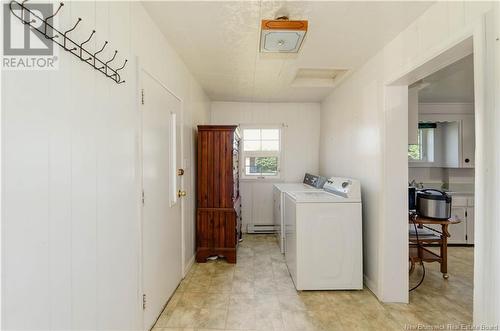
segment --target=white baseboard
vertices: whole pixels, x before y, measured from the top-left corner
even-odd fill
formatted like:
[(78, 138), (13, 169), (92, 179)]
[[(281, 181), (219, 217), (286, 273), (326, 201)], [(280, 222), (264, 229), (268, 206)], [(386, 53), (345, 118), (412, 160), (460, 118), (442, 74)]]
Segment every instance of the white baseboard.
[(183, 278), (185, 277), (194, 264), (195, 260), (195, 255), (193, 255), (189, 261), (185, 266), (185, 269), (183, 271)]

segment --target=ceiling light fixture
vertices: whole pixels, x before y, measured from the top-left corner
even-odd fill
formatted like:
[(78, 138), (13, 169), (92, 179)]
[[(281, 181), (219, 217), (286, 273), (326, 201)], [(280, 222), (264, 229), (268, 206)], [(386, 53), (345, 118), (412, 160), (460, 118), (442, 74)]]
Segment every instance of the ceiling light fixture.
[(300, 48), (308, 29), (308, 20), (297, 20), (293, 21), (288, 19), (285, 15), (274, 20), (262, 20), (261, 27), (260, 50), (262, 52), (285, 53), (297, 53)]

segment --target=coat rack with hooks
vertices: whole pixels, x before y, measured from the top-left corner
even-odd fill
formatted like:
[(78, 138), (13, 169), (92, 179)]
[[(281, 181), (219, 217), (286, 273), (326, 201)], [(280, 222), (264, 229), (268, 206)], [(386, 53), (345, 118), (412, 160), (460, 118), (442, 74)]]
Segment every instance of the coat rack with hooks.
[[(59, 12), (65, 3), (60, 3), (56, 11), (51, 15), (44, 19), (25, 6), (27, 0), (20, 2), (14, 0), (8, 5), (13, 16), (17, 17), (23, 24), (29, 25), (32, 30), (49, 39), (84, 62), (88, 64), (118, 84), (125, 83), (118, 72), (124, 69), (129, 60), (125, 59), (122, 66), (118, 68), (113, 68), (109, 65), (116, 58), (118, 51), (115, 50), (113, 56), (108, 60), (103, 60), (97, 56), (108, 46), (108, 41), (105, 41), (102, 47), (94, 53), (84, 47), (93, 37), (96, 32), (94, 29), (85, 41), (79, 43), (70, 38), (68, 35), (77, 28), (82, 19), (78, 18), (77, 22), (70, 29), (63, 32), (58, 31), (50, 22)], [(15, 11), (21, 12), (18, 16)], [(28, 17), (28, 22), (24, 19)]]

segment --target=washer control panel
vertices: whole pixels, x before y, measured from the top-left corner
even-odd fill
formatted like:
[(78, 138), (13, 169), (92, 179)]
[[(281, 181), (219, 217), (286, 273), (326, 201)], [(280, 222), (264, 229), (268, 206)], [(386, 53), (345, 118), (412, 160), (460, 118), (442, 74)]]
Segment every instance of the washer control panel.
[(339, 195), (345, 197), (351, 197), (355, 198), (360, 196), (360, 186), (359, 181), (350, 178), (338, 177), (330, 177), (326, 182), (323, 187), (325, 191)]

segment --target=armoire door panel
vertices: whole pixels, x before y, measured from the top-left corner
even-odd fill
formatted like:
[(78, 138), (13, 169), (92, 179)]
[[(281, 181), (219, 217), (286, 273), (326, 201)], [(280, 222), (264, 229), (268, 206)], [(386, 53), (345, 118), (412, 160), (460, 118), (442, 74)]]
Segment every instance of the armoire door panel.
[(213, 205), (215, 206), (219, 206), (221, 201), (221, 195), (220, 197), (221, 192), (220, 187), (221, 189), (220, 180), (220, 174), (218, 170), (221, 166), (220, 158), (221, 154), (221, 147), (220, 149), (221, 142), (221, 138), (219, 134), (217, 134), (214, 138), (214, 150), (213, 154), (214, 160), (214, 165), (215, 179), (213, 187)]
[(237, 224), (234, 203), (239, 194), (238, 173), (235, 169), (238, 165), (238, 154), (233, 152), (237, 149), (239, 136), (237, 132), (237, 126), (198, 126), (198, 136), (197, 209), (197, 261), (202, 262), (210, 255), (224, 256), (232, 263), (236, 263), (236, 249), (237, 241), (235, 236)]
[(215, 148), (214, 141), (214, 133), (210, 131), (206, 132), (208, 142), (207, 149), (208, 149), (206, 158), (207, 168), (207, 176), (208, 184), (206, 197), (207, 197), (206, 203), (207, 203), (206, 207), (214, 207), (214, 196), (213, 192), (214, 186), (214, 177), (215, 173), (214, 168), (215, 170), (214, 163), (214, 152)]

